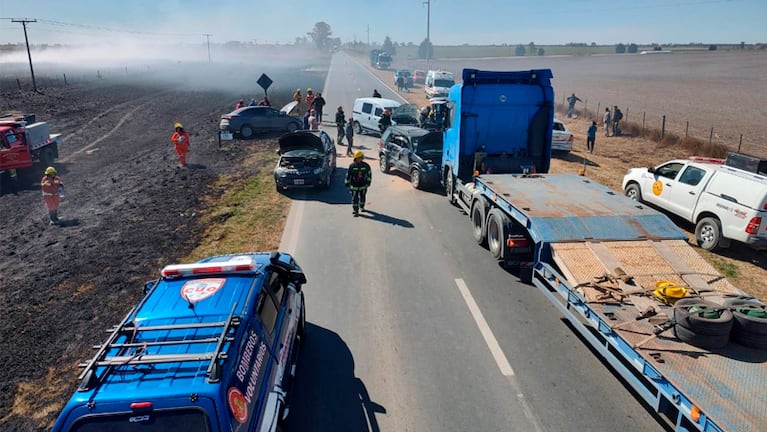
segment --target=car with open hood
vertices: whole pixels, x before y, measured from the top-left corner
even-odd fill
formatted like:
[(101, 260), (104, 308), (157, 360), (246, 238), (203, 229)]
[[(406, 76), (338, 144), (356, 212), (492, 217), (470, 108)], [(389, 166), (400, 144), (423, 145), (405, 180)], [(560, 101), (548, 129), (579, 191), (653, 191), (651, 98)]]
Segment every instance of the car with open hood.
[(290, 188), (301, 188), (312, 187), (326, 189), (330, 187), (333, 173), (335, 172), (337, 155), (333, 140), (327, 133), (321, 130), (300, 130), (282, 135), (279, 139), (279, 148), (278, 152), (280, 156), (274, 171), (274, 177), (277, 191), (281, 191)]
[(395, 125), (388, 128), (383, 134), (379, 143), (379, 160), (380, 170), (384, 173), (388, 173), (393, 169), (401, 172), (409, 176), (412, 186), (418, 189), (422, 189), (428, 186), (435, 186), (440, 184), (440, 165), (442, 160), (443, 136), (442, 132), (435, 132), (409, 125)]
[(291, 102), (283, 107), (279, 110), (268, 106), (249, 106), (237, 109), (229, 113), (222, 116), (219, 125), (219, 130), (223, 132), (228, 132), (238, 136), (244, 139), (251, 139), (257, 134), (261, 133), (276, 132), (292, 132), (303, 128), (303, 120), (297, 117), (291, 116), (290, 113), (296, 106), (296, 102)]

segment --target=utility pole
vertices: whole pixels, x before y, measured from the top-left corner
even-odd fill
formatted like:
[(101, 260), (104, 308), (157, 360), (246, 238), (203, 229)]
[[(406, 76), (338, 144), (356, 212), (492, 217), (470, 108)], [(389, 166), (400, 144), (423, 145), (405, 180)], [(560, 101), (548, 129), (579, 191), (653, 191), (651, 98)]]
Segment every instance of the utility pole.
[(29, 64), (30, 68), (33, 87), (33, 90), (36, 94), (38, 92), (37, 90), (36, 83), (31, 56), (30, 48), (27, 34), (26, 23), (33, 23), (38, 21), (35, 19), (12, 19), (11, 21), (15, 23), (22, 23), (24, 31), (27, 52), (28, 54)]
[(210, 45), (210, 36), (212, 36), (212, 34), (207, 34), (201, 34), (206, 37), (207, 44), (207, 48), (209, 64), (211, 62)]
[(368, 24), (367, 26), (367, 42), (368, 50), (370, 47), (370, 28)]
[(430, 38), (430, 6), (431, 0), (424, 0), (422, 3), (427, 5), (427, 33), (426, 37), (427, 45), (426, 49), (427, 63), (426, 70), (429, 71), (429, 65), (430, 59), (432, 52)]

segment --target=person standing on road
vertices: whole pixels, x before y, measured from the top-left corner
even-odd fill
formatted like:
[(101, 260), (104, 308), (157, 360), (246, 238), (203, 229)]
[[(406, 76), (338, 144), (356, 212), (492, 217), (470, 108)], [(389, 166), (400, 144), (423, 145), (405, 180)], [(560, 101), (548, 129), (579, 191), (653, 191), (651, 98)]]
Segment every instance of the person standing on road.
[(342, 145), (345, 134), (344, 129), (346, 122), (344, 111), (342, 106), (339, 106), (335, 117), (335, 121), (337, 128), (337, 144)]
[(314, 108), (316, 112), (317, 116), (318, 119), (321, 124), (322, 121), (323, 113), (323, 109), (326, 104), (326, 102), (321, 93), (318, 92), (314, 100)]
[(293, 101), (297, 102), (296, 107), (296, 111), (298, 115), (302, 115), (302, 110), (301, 106), (302, 100), (301, 90), (300, 89), (296, 89), (293, 96)]
[(402, 75), (398, 75), (396, 81), (398, 92), (402, 93), (404, 86), (404, 79)]
[(618, 106), (614, 106), (612, 121), (613, 121), (613, 136), (619, 136), (621, 135), (621, 131), (619, 127), (619, 122), (623, 119), (623, 115)]
[(576, 102), (583, 101), (574, 94), (573, 92), (571, 96), (567, 98), (568, 105), (567, 118), (572, 118), (573, 113)]
[(305, 130), (309, 130), (310, 126), (310, 120), (309, 120), (311, 115), (310, 111), (307, 111), (303, 116), (303, 129)]
[(316, 112), (313, 108), (310, 112), (310, 115), (308, 119), (310, 130), (318, 130), (319, 128), (319, 121), (316, 115)]
[(596, 133), (598, 128), (596, 121), (592, 121), (592, 123), (587, 131), (587, 149), (588, 153), (593, 153), (594, 149)]
[(372, 171), (370, 166), (364, 160), (364, 155), (362, 151), (358, 150), (354, 153), (354, 160), (348, 169), (345, 184), (351, 190), (353, 213), (355, 217), (359, 215), (359, 211), (365, 211), (366, 196), (366, 192), (372, 181)]
[(345, 134), (347, 141), (347, 149), (346, 154), (349, 158), (353, 156), (352, 150), (353, 146), (353, 138), (354, 134), (353, 119), (354, 118), (350, 117), (345, 129)]
[(392, 124), (391, 116), (391, 112), (389, 109), (385, 109), (379, 121), (379, 125), (380, 133), (383, 134), (389, 126), (393, 125)]
[(60, 196), (63, 195), (63, 183), (61, 178), (57, 176), (57, 171), (54, 167), (50, 166), (43, 172), (45, 174), (41, 181), (42, 195), (49, 215), (50, 225), (59, 225), (59, 220), (57, 212), (60, 204)]
[(182, 168), (186, 166), (186, 156), (189, 148), (190, 136), (188, 132), (184, 129), (182, 124), (177, 122), (174, 126), (175, 130), (171, 137), (171, 141), (174, 145), (175, 149), (179, 159), (179, 163), (178, 167)]
[(612, 126), (611, 113), (609, 107), (605, 107), (605, 113), (603, 117), (604, 134), (607, 138), (608, 137), (610, 136), (609, 132)]

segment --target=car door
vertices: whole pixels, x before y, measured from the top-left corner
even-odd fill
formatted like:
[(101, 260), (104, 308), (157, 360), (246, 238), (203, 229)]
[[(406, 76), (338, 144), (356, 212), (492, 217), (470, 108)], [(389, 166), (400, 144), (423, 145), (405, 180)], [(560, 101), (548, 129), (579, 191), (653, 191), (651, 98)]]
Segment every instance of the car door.
[(373, 125), (372, 115), (374, 111), (373, 104), (368, 102), (364, 102), (362, 106), (362, 116), (360, 120), (361, 125), (364, 129), (373, 130), (377, 130), (377, 124)]
[(336, 166), (336, 155), (335, 148), (330, 137), (324, 132), (320, 132), (320, 137), (323, 143), (324, 150), (325, 154), (324, 161), (325, 159), (325, 169), (327, 169), (328, 175), (331, 175), (333, 170)]
[(667, 197), (666, 205), (668, 210), (688, 220), (692, 220), (693, 213), (704, 186), (713, 173), (713, 169), (705, 169), (697, 166), (687, 165), (680, 173), (674, 182), (670, 193)]
[(663, 208), (668, 208), (668, 204), (674, 188), (676, 178), (685, 166), (683, 162), (669, 162), (654, 169), (652, 173), (652, 177), (643, 180), (642, 189), (642, 196), (645, 201), (658, 205)]
[(287, 129), (287, 125), (286, 121), (288, 120), (288, 116), (279, 116), (280, 112), (273, 108), (270, 107), (262, 109), (263, 113), (263, 118), (264, 130), (273, 131), (282, 131)]
[(22, 133), (16, 133), (10, 129), (5, 131), (0, 139), (0, 166), (6, 169), (22, 168), (30, 166), (32, 162), (29, 147), (24, 141)]
[(412, 140), (405, 136), (402, 136), (400, 141), (401, 145), (401, 149), (399, 157), (399, 164), (400, 170), (406, 173), (409, 173), (410, 166), (412, 159), (413, 149)]
[(400, 159), (403, 148), (403, 137), (393, 131), (390, 136), (387, 144), (389, 161), (396, 170), (401, 170), (401, 163)]

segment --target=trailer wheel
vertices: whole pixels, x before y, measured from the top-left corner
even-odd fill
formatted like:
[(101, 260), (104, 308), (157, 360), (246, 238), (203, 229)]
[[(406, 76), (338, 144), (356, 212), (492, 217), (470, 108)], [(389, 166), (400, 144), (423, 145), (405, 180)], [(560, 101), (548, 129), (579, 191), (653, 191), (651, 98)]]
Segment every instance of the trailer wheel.
[(471, 218), (473, 229), (473, 233), (475, 240), (479, 245), (484, 246), (487, 240), (487, 229), (486, 225), (487, 217), (487, 203), (484, 197), (474, 200), (471, 211)]
[(506, 215), (497, 208), (494, 208), (490, 210), (487, 220), (487, 238), (488, 248), (494, 258), (498, 260), (503, 259), (503, 255), (505, 246), (505, 241), (507, 234), (509, 221)]
[(734, 322), (731, 337), (733, 341), (747, 347), (758, 349), (763, 349), (767, 348), (767, 305), (755, 300), (735, 299), (726, 299), (724, 305), (730, 307), (734, 318)]
[(721, 234), (721, 224), (718, 219), (711, 217), (707, 217), (702, 219), (697, 223), (695, 231), (696, 241), (701, 248), (707, 251), (712, 251), (717, 249), (722, 239)]

